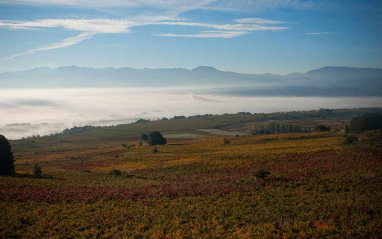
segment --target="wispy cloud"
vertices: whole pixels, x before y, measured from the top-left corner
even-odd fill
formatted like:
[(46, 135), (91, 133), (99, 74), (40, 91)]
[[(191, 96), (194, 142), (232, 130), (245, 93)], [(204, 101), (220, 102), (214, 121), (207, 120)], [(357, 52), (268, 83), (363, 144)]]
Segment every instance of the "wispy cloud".
[(217, 11), (225, 11), (230, 12), (234, 11), (241, 12), (245, 11), (246, 12), (257, 12), (266, 10), (279, 9), (307, 10), (312, 8), (318, 5), (312, 1), (296, 0), (219, 0), (202, 7), (203, 9)]
[[(6, 61), (24, 55), (32, 54), (39, 51), (43, 51), (66, 47), (74, 45), (91, 38), (98, 34), (130, 33), (133, 27), (148, 25), (156, 25), (179, 26), (212, 29), (202, 31), (196, 34), (178, 34), (170, 33), (158, 34), (155, 36), (168, 37), (179, 37), (202, 38), (231, 38), (257, 31), (276, 31), (288, 29), (290, 27), (282, 26), (268, 26), (273, 21), (264, 19), (250, 20), (258, 24), (252, 24), (248, 19), (245, 23), (225, 24), (214, 24), (190, 22), (183, 21), (184, 19), (173, 18), (164, 16), (157, 16), (155, 17), (147, 17), (141, 18), (137, 17), (132, 20), (114, 19), (43, 19), (35, 21), (18, 21), (0, 20), (0, 28), (4, 28), (20, 30), (60, 29), (83, 32), (81, 34), (65, 39), (60, 42), (30, 50), (26, 52), (13, 55), (4, 59)], [(277, 24), (282, 24), (277, 21)]]
[(10, 60), (10, 59), (18, 57), (24, 55), (32, 54), (39, 51), (53, 50), (54, 49), (66, 47), (77, 44), (87, 39), (89, 39), (93, 37), (96, 33), (94, 32), (85, 32), (76, 36), (65, 39), (61, 42), (55, 43), (44, 47), (33, 49), (23, 53), (13, 55), (2, 60), (5, 61)]
[(267, 26), (255, 24), (213, 24), (203, 23), (183, 22), (158, 22), (152, 24), (159, 25), (163, 25), (184, 26), (197, 27), (206, 28), (210, 28), (218, 30), (239, 31), (271, 31), (284, 30), (290, 28), (288, 27), (281, 27)]
[[(199, 38), (231, 38), (243, 35), (248, 34), (255, 31), (276, 31), (285, 30), (289, 28), (285, 26), (269, 26), (270, 22), (277, 22), (277, 24), (281, 24), (285, 22), (278, 21), (274, 21), (265, 19), (253, 18), (248, 18), (246, 19), (236, 19), (235, 22), (242, 22), (237, 24), (211, 24), (203, 23), (181, 22), (159, 22), (154, 24), (161, 25), (166, 25), (185, 26), (214, 29), (209, 31), (202, 31), (196, 34), (176, 34), (170, 33), (160, 34), (156, 34), (156, 36), (167, 37), (176, 37)], [(252, 22), (255, 23), (257, 24), (252, 24)]]
[(231, 38), (246, 34), (248, 34), (248, 32), (236, 31), (203, 31), (196, 34), (169, 34), (171, 33), (163, 34), (158, 34), (155, 36), (168, 37), (177, 37), (196, 38)]
[(41, 19), (43, 20), (31, 21), (14, 21), (0, 20), (0, 27), (4, 27), (14, 29), (36, 29), (57, 28), (61, 28), (69, 30), (88, 32), (99, 33), (117, 33), (128, 32), (131, 27), (139, 25), (138, 23), (133, 22), (125, 20), (101, 19)]
[(192, 0), (194, 1), (186, 0), (2, 0), (0, 4), (15, 5), (54, 5), (71, 7), (88, 8), (119, 8), (123, 7), (130, 8), (146, 8), (148, 7), (160, 9), (178, 9), (182, 11), (194, 9), (199, 8), (206, 5), (218, 1), (216, 0)]
[(304, 33), (307, 35), (326, 35), (332, 33), (330, 32), (313, 32), (309, 33)]
[(127, 7), (132, 8), (147, 7), (151, 7), (159, 9), (166, 9), (184, 11), (195, 9), (203, 9), (219, 11), (258, 11), (272, 9), (286, 9), (303, 10), (311, 8), (315, 5), (312, 0), (308, 1), (304, 0), (191, 0), (115, 0), (37, 0), (2, 0), (0, 4), (23, 5), (53, 5), (86, 8), (116, 8)]
[(3, 27), (13, 29), (35, 29), (58, 28), (77, 31), (88, 32), (92, 32), (93, 34), (110, 33), (126, 33), (130, 32), (130, 28), (145, 25), (157, 25), (180, 26), (203, 28), (207, 28), (219, 30), (234, 31), (265, 31), (269, 30), (272, 31), (288, 29), (290, 27), (280, 26), (270, 26), (255, 24), (216, 24), (200, 23), (180, 21), (159, 21), (143, 20), (137, 21), (106, 19), (42, 19), (44, 20), (32, 21), (12, 21), (0, 20), (0, 27)]
[(13, 55), (2, 60), (6, 61), (21, 56), (36, 53), (34, 52), (43, 51), (66, 47), (74, 45), (91, 38), (98, 34), (106, 34), (131, 33), (131, 28), (146, 25), (158, 25), (179, 26), (199, 28), (206, 28), (195, 34), (184, 34), (168, 33), (158, 34), (155, 36), (168, 37), (211, 38), (232, 38), (247, 34), (256, 31), (278, 31), (290, 28), (281, 24), (287, 24), (287, 22), (257, 18), (248, 18), (236, 19), (233, 24), (215, 24), (188, 22), (177, 17), (182, 13), (195, 9), (206, 9), (220, 11), (234, 11), (239, 10), (244, 11), (267, 7), (276, 8), (290, 7), (295, 8), (302, 8), (310, 6), (311, 1), (293, 0), (255, 0), (251, 1), (245, 0), (137, 0), (39, 0), (0, 0), (0, 5), (36, 5), (40, 6), (53, 5), (71, 7), (102, 9), (122, 9), (126, 8), (137, 9), (144, 9), (153, 9), (150, 14), (145, 14), (137, 10), (137, 14), (127, 19), (44, 19), (33, 21), (20, 21), (0, 20), (0, 28), (24, 30), (58, 29), (65, 30), (78, 31), (80, 34), (49, 45), (30, 50), (26, 52)]
[(127, 33), (130, 31), (129, 28), (140, 25), (136, 23), (123, 20), (101, 19), (42, 19), (44, 20), (32, 21), (0, 21), (0, 28), (3, 27), (13, 29), (21, 29), (36, 30), (54, 28), (60, 28), (68, 30), (80, 31), (82, 33), (76, 36), (64, 39), (63, 41), (55, 43), (45, 46), (30, 50), (26, 52), (13, 55), (2, 60), (5, 61), (21, 56), (35, 53), (39, 51), (43, 51), (66, 47), (74, 45), (91, 38), (98, 34), (115, 33)]
[(254, 24), (267, 25), (274, 25), (281, 24), (285, 24), (288, 22), (282, 21), (278, 21), (265, 19), (259, 18), (243, 18), (239, 19), (236, 19), (235, 22), (242, 23)]

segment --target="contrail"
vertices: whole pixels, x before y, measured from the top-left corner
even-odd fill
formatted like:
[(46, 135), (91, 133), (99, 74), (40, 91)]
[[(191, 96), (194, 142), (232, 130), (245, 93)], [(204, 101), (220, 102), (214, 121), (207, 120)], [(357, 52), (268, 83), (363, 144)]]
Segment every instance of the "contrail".
[(98, 33), (92, 32), (85, 32), (76, 36), (64, 39), (63, 41), (56, 43), (43, 47), (38, 48), (30, 50), (26, 52), (13, 55), (2, 60), (2, 61), (6, 61), (23, 55), (33, 54), (34, 53), (40, 51), (50, 50), (60, 48), (66, 47), (77, 44), (83, 41), (91, 38)]

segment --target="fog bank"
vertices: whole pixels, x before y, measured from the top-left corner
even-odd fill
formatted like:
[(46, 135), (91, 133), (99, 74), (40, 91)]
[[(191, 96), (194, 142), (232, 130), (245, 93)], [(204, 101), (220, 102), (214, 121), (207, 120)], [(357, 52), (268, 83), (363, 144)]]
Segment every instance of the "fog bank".
[(172, 88), (109, 88), (81, 89), (14, 89), (0, 90), (0, 133), (10, 139), (14, 139), (37, 134), (43, 135), (60, 132), (66, 128), (88, 125), (101, 126), (107, 126), (133, 122), (140, 118), (149, 119), (154, 119), (179, 115), (186, 115), (235, 113), (243, 111), (254, 113), (264, 113), (299, 110), (315, 110), (321, 108), (345, 108), (382, 107), (382, 97), (340, 97), (336, 98), (316, 97), (238, 97), (208, 94), (208, 90), (203, 89), (204, 94), (195, 94), (191, 92), (202, 92), (194, 88)]

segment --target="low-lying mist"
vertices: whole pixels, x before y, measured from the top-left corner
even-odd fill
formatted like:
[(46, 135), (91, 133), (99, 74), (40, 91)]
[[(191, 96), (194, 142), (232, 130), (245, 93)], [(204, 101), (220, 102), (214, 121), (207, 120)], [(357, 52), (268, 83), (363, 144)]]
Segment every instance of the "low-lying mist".
[(45, 135), (60, 132), (66, 128), (85, 125), (106, 126), (129, 123), (141, 118), (154, 120), (160, 118), (178, 115), (218, 114), (243, 112), (260, 113), (301, 110), (315, 110), (321, 108), (348, 108), (371, 107), (381, 107), (382, 97), (339, 97), (335, 98), (317, 97), (242, 97), (212, 94), (211, 88), (173, 88), (98, 88), (76, 89), (14, 89), (0, 90), (0, 133), (10, 139), (14, 139), (34, 135)]

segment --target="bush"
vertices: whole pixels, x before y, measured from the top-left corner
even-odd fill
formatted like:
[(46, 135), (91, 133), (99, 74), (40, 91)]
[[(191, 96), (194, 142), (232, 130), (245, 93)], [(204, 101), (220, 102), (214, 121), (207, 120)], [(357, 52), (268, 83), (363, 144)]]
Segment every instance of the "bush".
[(152, 153), (158, 153), (158, 148), (156, 146), (152, 151)]
[(139, 142), (139, 146), (142, 146), (144, 144), (141, 142)]
[(257, 170), (254, 174), (254, 176), (258, 179), (264, 179), (270, 175), (272, 173), (268, 170), (264, 169), (261, 169)]
[(167, 141), (159, 131), (154, 131), (149, 134), (148, 144), (151, 146), (156, 145), (163, 145), (167, 144)]
[(2, 135), (0, 135), (0, 175), (12, 175), (15, 173), (14, 160), (13, 153), (11, 149), (11, 147), (8, 140)]
[(375, 147), (380, 148), (382, 148), (382, 130), (380, 129), (378, 130), (372, 130), (364, 132), (362, 135), (359, 135), (359, 145), (361, 146), (365, 146), (375, 148)]
[(222, 140), (222, 144), (224, 145), (228, 145), (230, 143), (228, 139), (224, 138)]
[(114, 169), (110, 171), (109, 174), (110, 175), (117, 177), (118, 177), (122, 175), (121, 171), (117, 170), (118, 169)]
[(313, 129), (316, 131), (321, 132), (330, 131), (331, 128), (324, 125), (318, 125)]
[(42, 172), (41, 168), (38, 163), (35, 163), (32, 169), (33, 173), (34, 174), (36, 178), (41, 178), (42, 176)]
[(345, 136), (343, 141), (345, 145), (353, 145), (358, 143), (358, 141), (359, 141), (357, 136), (353, 135), (347, 135)]

